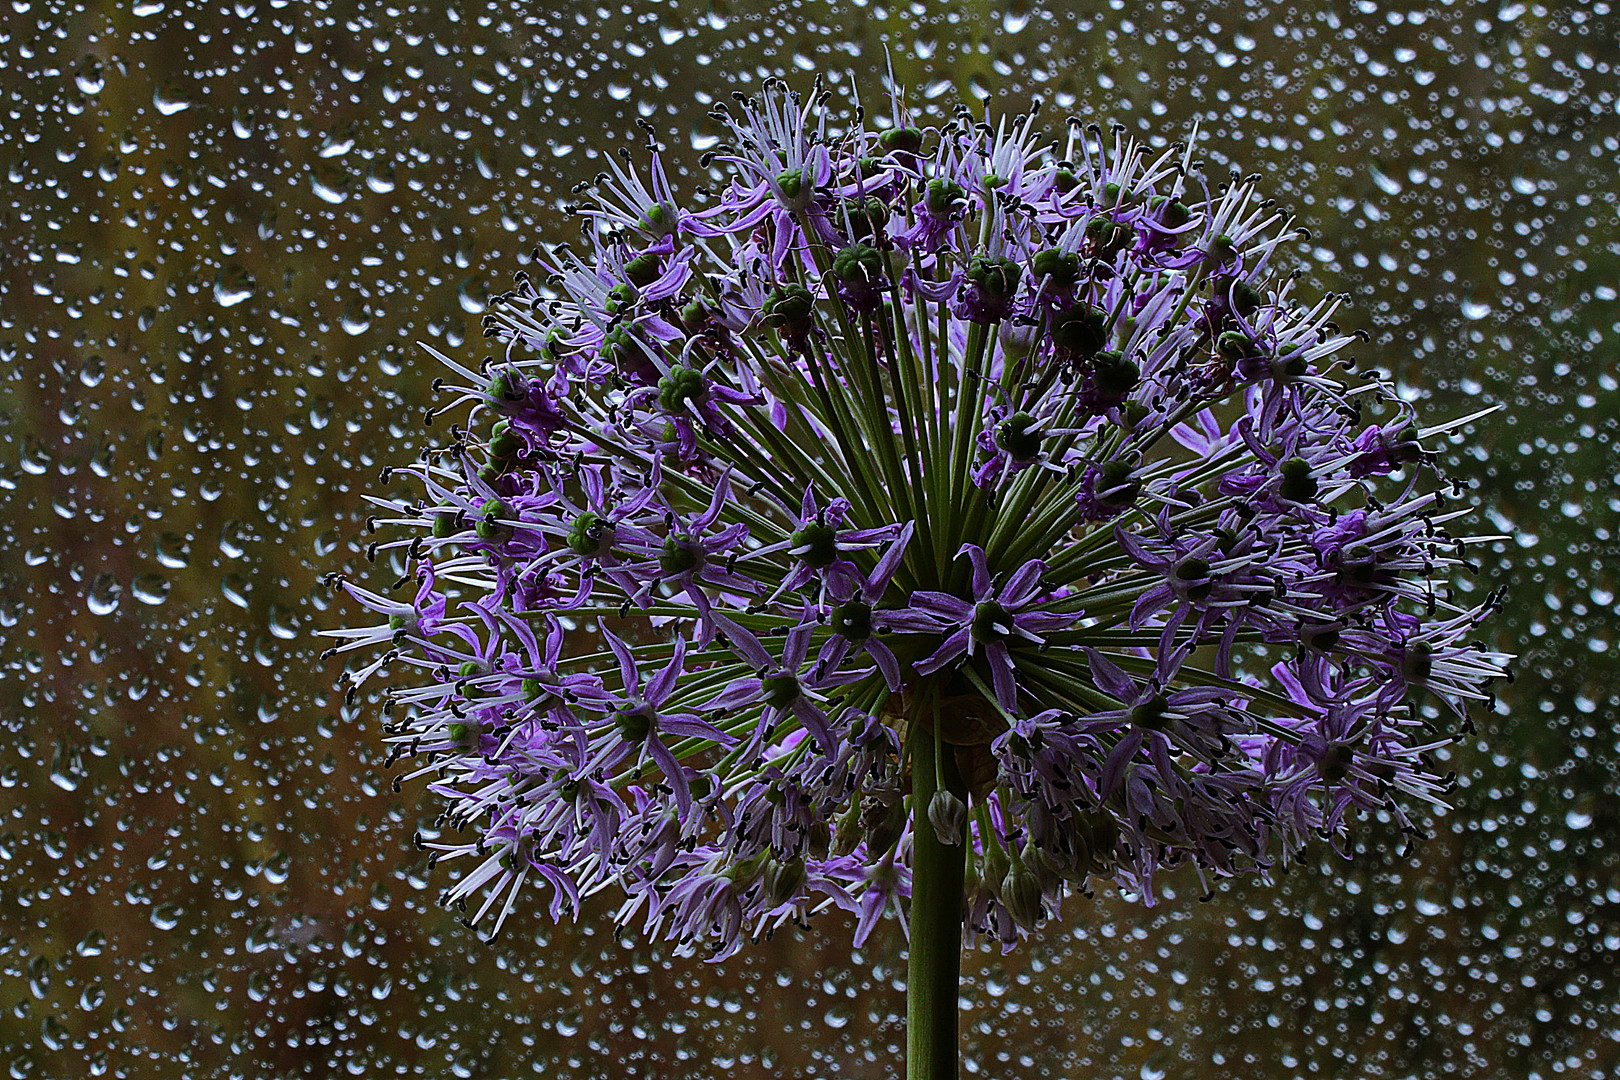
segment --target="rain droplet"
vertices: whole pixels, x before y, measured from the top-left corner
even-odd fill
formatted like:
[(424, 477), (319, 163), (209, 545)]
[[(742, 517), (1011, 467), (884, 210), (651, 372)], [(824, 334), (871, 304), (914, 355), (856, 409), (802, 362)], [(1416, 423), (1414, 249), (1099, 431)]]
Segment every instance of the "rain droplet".
[(123, 589), (111, 573), (102, 573), (93, 580), (87, 592), (87, 603), (91, 612), (98, 615), (107, 615), (117, 610)]
[(171, 586), (169, 581), (161, 575), (154, 573), (144, 573), (135, 577), (131, 584), (131, 591), (137, 600), (149, 605), (160, 605), (167, 599)]
[(215, 298), (221, 306), (232, 307), (251, 298), (255, 291), (255, 282), (251, 275), (240, 265), (230, 264), (220, 270), (216, 278), (214, 289)]
[(173, 569), (180, 569), (188, 566), (190, 554), (189, 540), (172, 532), (165, 532), (158, 537), (155, 543), (155, 552), (158, 562), (164, 566)]
[(105, 86), (104, 66), (98, 57), (88, 56), (81, 64), (75, 75), (75, 83), (81, 92), (89, 96), (97, 95)]
[(172, 116), (192, 107), (193, 103), (180, 88), (171, 83), (155, 88), (153, 95), (153, 105), (162, 116)]

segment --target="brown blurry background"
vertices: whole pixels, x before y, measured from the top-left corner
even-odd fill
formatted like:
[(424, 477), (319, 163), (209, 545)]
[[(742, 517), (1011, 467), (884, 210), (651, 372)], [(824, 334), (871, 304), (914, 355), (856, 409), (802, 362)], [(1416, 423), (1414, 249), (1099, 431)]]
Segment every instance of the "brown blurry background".
[(415, 785), (393, 794), (372, 707), (342, 708), (313, 631), (357, 618), (317, 583), (332, 569), (387, 583), (399, 568), (365, 564), (362, 495), (418, 445), (434, 367), (413, 341), (478, 360), (478, 315), (538, 239), (574, 232), (560, 204), (645, 117), (687, 168), (717, 134), (707, 106), (774, 73), (806, 88), (817, 73), (880, 107), (885, 50), (916, 101), (944, 111), (961, 99), (1016, 111), (1040, 94), (1054, 137), (1070, 112), (1170, 142), (1199, 122), (1211, 171), (1254, 170), (1315, 235), (1290, 253), (1312, 290), (1353, 294), (1344, 322), (1372, 333), (1361, 363), (1390, 370), (1432, 421), (1497, 401), (1509, 407), (1452, 440), (1449, 465), (1481, 508), (1475, 532), (1502, 533), (1468, 588), (1511, 587), (1491, 644), (1522, 653), (1516, 682), (1450, 757), (1461, 786), (1416, 857), (1402, 860), (1393, 828), (1370, 821), (1354, 864), (1325, 855), (1271, 886), (1236, 881), (1201, 905), (1195, 880), (1173, 879), (1160, 907), (1142, 910), (1105, 891), (1013, 955), (970, 954), (963, 994), (968, 1077), (1617, 1077), (1620, 1068), (1620, 870), (1616, 711), (1620, 228), (1617, 224), (1620, 22), (1608, 2), (1121, 3), (1084, 17), (1024, 3), (515, 5), (19, 0), (0, 11), (0, 952), (0, 1063), (13, 1077), (893, 1077), (900, 1068), (903, 950), (892, 921), (858, 954), (839, 915), (715, 966), (612, 934), (601, 905), (572, 927), (521, 914), (498, 945), (484, 946), (433, 903), (449, 878), (409, 848), (414, 825), (436, 813)]

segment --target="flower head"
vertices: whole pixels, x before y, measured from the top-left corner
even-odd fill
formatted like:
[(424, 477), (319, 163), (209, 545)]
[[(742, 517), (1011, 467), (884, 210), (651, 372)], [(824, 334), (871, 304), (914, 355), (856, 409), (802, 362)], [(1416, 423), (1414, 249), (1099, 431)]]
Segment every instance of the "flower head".
[[(541, 891), (554, 918), (608, 887), (623, 895), (618, 920), (726, 956), (752, 937), (833, 906), (851, 913), (862, 940), (886, 912), (906, 914), (917, 824), (968, 848), (967, 926), (1011, 946), (1072, 893), (1108, 877), (1150, 901), (1158, 873), (1185, 864), (1205, 878), (1270, 871), (1320, 832), (1342, 842), (1354, 814), (1386, 812), (1415, 830), (1405, 803), (1441, 799), (1433, 718), (1465, 719), (1509, 660), (1470, 637), (1496, 600), (1463, 607), (1443, 585), (1463, 559), (1424, 440), (1432, 437), (1388, 386), (1344, 381), (1333, 299), (1304, 305), (1278, 262), (1288, 225), (1248, 180), (1209, 185), (1185, 144), (1157, 152), (1101, 129), (1073, 128), (1059, 159), (1031, 117), (918, 129), (901, 108), (884, 131), (836, 130), (821, 91), (801, 99), (776, 82), (721, 115), (732, 137), (713, 159), (732, 174), (717, 198), (693, 209), (655, 153), (645, 174), (615, 160), (584, 207), (589, 250), (550, 249), (486, 320), (503, 353), (477, 372), (446, 358), (466, 423), (411, 467), (419, 500), (381, 500), (379, 548), (410, 562), (411, 599), (345, 585), (374, 624), (336, 631), (356, 684), (389, 670), (388, 736), (400, 754), (419, 755), (447, 811), (423, 844), (468, 867), (445, 898), (505, 920), (522, 894)], [(952, 744), (965, 783), (914, 806), (912, 764), (919, 738)]]

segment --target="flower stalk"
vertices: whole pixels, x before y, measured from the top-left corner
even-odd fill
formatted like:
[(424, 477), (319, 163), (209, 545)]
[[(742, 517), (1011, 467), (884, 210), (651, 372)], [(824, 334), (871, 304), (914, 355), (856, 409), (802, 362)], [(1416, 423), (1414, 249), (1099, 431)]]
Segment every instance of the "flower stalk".
[(958, 771), (950, 745), (942, 742), (935, 727), (913, 727), (912, 748), (912, 815), (913, 821), (912, 886), (907, 987), (907, 1080), (956, 1080), (958, 1073), (958, 1006), (962, 943), (963, 886), (967, 851), (965, 843), (944, 844), (929, 819), (929, 808), (937, 792), (946, 791), (966, 805), (969, 795)]

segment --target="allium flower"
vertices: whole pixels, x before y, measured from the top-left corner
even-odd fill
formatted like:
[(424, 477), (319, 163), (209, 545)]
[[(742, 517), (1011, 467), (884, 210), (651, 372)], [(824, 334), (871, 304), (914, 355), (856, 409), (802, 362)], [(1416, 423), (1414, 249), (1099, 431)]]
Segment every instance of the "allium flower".
[(1202, 879), (1272, 871), (1320, 834), (1342, 847), (1356, 815), (1386, 811), (1414, 833), (1410, 802), (1439, 802), (1448, 784), (1430, 754), (1509, 660), (1469, 640), (1496, 600), (1458, 607), (1446, 582), (1465, 563), (1432, 467), (1435, 436), (1385, 384), (1349, 376), (1332, 300), (1305, 305), (1276, 255), (1292, 231), (1249, 180), (1205, 181), (1186, 144), (1157, 151), (1077, 125), (1059, 157), (1030, 118), (918, 130), (898, 101), (885, 131), (837, 130), (821, 94), (804, 101), (775, 83), (728, 115), (730, 184), (706, 207), (686, 207), (654, 151), (645, 179), (616, 163), (587, 207), (589, 250), (551, 249), (485, 321), (497, 354), (478, 373), (454, 364), (467, 422), (405, 472), (421, 484), (416, 501), (384, 501), (379, 548), (409, 562), (413, 601), (343, 586), (381, 624), (338, 632), (342, 649), (366, 650), (353, 682), (390, 667), (389, 740), (421, 758), (447, 808), (425, 847), (470, 866), (446, 898), (507, 919), (522, 889), (558, 918), (604, 888), (622, 895), (619, 920), (723, 957), (771, 929), (835, 906), (855, 914), (862, 939), (886, 911), (933, 935), (987, 934), (1009, 948), (1091, 880), (1109, 879), (1150, 903), (1159, 874), (1185, 864)]

